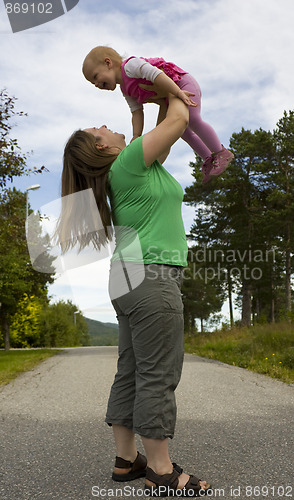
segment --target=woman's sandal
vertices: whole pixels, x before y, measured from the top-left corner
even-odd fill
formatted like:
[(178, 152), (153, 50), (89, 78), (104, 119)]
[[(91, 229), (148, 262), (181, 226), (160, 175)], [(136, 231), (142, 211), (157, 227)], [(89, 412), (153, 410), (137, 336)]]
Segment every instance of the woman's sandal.
[(122, 482), (127, 481), (131, 481), (141, 477), (145, 477), (146, 473), (147, 460), (145, 456), (137, 452), (137, 456), (134, 462), (128, 461), (120, 457), (116, 457), (115, 466), (117, 468), (128, 469), (132, 469), (127, 473), (123, 473), (121, 474), (113, 472), (112, 477), (113, 480)]
[(178, 489), (179, 477), (182, 473), (183, 469), (173, 462), (173, 473), (161, 475), (156, 474), (153, 470), (147, 467), (146, 474), (146, 479), (157, 485), (154, 487), (145, 485), (145, 494), (151, 496), (164, 497), (168, 496), (183, 497), (201, 497), (206, 495), (208, 491), (212, 492), (210, 484), (205, 488), (201, 488), (200, 481), (202, 481), (191, 474), (188, 481), (182, 489)]

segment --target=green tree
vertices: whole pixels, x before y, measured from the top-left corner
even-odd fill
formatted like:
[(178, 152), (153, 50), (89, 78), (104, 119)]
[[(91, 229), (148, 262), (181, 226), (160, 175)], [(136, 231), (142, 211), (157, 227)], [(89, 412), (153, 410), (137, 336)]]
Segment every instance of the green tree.
[(221, 311), (225, 296), (218, 270), (214, 263), (210, 262), (207, 252), (198, 247), (189, 248), (188, 259), (188, 266), (185, 270), (182, 288), (184, 311), (185, 329), (187, 333), (192, 334), (196, 331), (195, 320), (199, 318), (201, 326), (201, 332), (204, 332), (204, 323), (211, 315)]
[(18, 176), (29, 175), (33, 173), (41, 173), (47, 169), (43, 166), (39, 168), (36, 167), (28, 168), (26, 163), (29, 153), (23, 154), (21, 151), (16, 139), (10, 137), (11, 130), (14, 124), (11, 122), (12, 118), (27, 116), (24, 112), (15, 110), (16, 98), (9, 96), (6, 90), (1, 90), (0, 93), (0, 190), (5, 189), (8, 181), (12, 181), (14, 177)]
[[(24, 295), (34, 295), (42, 299), (43, 302), (48, 301), (47, 296), (48, 285), (54, 281), (54, 275), (36, 272), (31, 265), (26, 241), (25, 228), (25, 194), (15, 189), (4, 191), (0, 196), (0, 277), (1, 329), (3, 337), (5, 349), (9, 349), (10, 322), (17, 310), (19, 302), (23, 299)], [(48, 267), (53, 259), (48, 256)]]
[(22, 112), (16, 112), (15, 107), (16, 99), (8, 95), (3, 89), (0, 93), (0, 311), (1, 319), (0, 323), (5, 349), (9, 349), (9, 319), (15, 314), (18, 302), (23, 298), (24, 294), (46, 297), (48, 284), (53, 282), (53, 275), (37, 273), (31, 266), (25, 238), (25, 213), (26, 199), (25, 194), (15, 189), (7, 189), (7, 182), (12, 181), (16, 176), (29, 175), (33, 173), (40, 173), (46, 170), (44, 166), (29, 168), (26, 163), (28, 154), (22, 153), (15, 138), (11, 138), (10, 134), (13, 126), (12, 119), (26, 115)]
[(273, 213), (273, 221), (275, 225), (275, 233), (279, 241), (279, 246), (283, 252), (285, 257), (285, 305), (286, 313), (290, 313), (292, 301), (291, 294), (292, 259), (294, 251), (294, 111), (284, 112), (283, 117), (278, 121), (276, 129), (274, 131), (274, 138), (277, 154), (277, 161), (274, 168), (270, 173), (270, 179), (274, 187), (273, 192), (269, 200), (271, 209)]
[(235, 160), (224, 175), (205, 186), (201, 184), (200, 161), (192, 164), (195, 181), (191, 186), (186, 189), (185, 201), (196, 207), (196, 214), (194, 223), (191, 229), (191, 238), (208, 247), (218, 247), (223, 253), (224, 282), (229, 298), (233, 289), (241, 296), (242, 324), (249, 325), (252, 317), (252, 297), (257, 298), (257, 289), (260, 297), (267, 293), (274, 294), (275, 285), (280, 282), (280, 276), (272, 272), (273, 266), (273, 259), (267, 258), (275, 247), (279, 247), (279, 236), (273, 226), (273, 214), (269, 212), (269, 200), (273, 190), (273, 182), (268, 174), (277, 164), (276, 146), (271, 132), (267, 132), (260, 129), (253, 132), (249, 130), (242, 129), (240, 133), (233, 134), (230, 143), (230, 149), (235, 153)]
[(43, 304), (40, 298), (24, 294), (23, 298), (19, 301), (16, 312), (11, 320), (10, 329), (10, 338), (12, 347), (18, 347), (22, 348), (31, 347), (40, 347), (40, 318)]
[(44, 347), (69, 347), (90, 345), (90, 338), (88, 334), (88, 324), (79, 311), (77, 307), (70, 302), (60, 301), (54, 304), (48, 304), (43, 310), (41, 314), (40, 325), (41, 334), (40, 339), (40, 345)]

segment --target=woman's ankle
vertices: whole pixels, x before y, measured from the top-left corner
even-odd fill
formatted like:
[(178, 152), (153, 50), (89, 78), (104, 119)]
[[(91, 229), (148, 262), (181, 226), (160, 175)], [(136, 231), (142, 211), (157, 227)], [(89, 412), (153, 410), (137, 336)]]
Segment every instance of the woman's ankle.
[(151, 469), (158, 475), (171, 474), (173, 471), (173, 466), (171, 462), (171, 461), (160, 462), (156, 461), (149, 461), (147, 464), (147, 466)]

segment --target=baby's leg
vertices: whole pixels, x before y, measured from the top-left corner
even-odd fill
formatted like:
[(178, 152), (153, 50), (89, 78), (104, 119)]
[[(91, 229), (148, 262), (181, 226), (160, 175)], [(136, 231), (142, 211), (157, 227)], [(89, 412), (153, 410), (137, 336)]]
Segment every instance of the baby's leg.
[[(182, 79), (176, 83), (182, 89), (193, 93), (196, 95), (190, 97), (198, 104), (197, 107), (189, 107), (189, 128), (187, 129), (182, 137), (194, 150), (198, 154), (204, 159), (208, 156), (211, 156), (211, 152), (217, 152), (221, 150), (222, 146), (218, 137), (213, 128), (207, 123), (202, 120), (201, 115), (201, 91), (198, 83), (191, 75), (187, 74), (182, 77)], [(194, 132), (194, 136), (192, 135), (192, 131)]]
[(206, 158), (211, 156), (211, 151), (197, 135), (188, 127), (182, 136), (182, 139), (189, 144), (194, 151), (203, 159), (207, 159)]

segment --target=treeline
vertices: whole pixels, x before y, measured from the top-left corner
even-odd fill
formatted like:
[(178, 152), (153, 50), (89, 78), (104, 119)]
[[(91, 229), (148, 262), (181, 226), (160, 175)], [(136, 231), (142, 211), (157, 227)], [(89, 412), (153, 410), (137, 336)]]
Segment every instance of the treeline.
[(41, 347), (66, 347), (85, 346), (90, 344), (90, 336), (88, 333), (88, 325), (85, 319), (75, 306), (69, 301), (66, 302), (62, 301), (52, 304), (46, 304), (36, 296), (29, 296), (25, 294), (21, 301), (18, 304), (17, 311), (10, 319), (10, 346), (14, 348)]
[(189, 266), (183, 288), (186, 326), (192, 332), (196, 319), (200, 319), (202, 326), (211, 315), (219, 312), (225, 300), (229, 298), (231, 327), (234, 323), (233, 310), (233, 294), (237, 294), (237, 304), (242, 312), (242, 326), (257, 322), (273, 322), (291, 318), (292, 302), (292, 292), (291, 279), (293, 268), (294, 210), (294, 111), (285, 112), (273, 132), (259, 129), (253, 132), (245, 129), (233, 134), (230, 141), (230, 149), (236, 157), (225, 174), (203, 186), (201, 182), (201, 160), (190, 164), (195, 181), (185, 191), (185, 202), (195, 207), (195, 218), (189, 236), (191, 247), (189, 253)]
[(4, 345), (5, 349), (10, 349), (10, 327), (14, 317), (18, 310), (19, 306), (26, 296), (35, 297), (45, 306), (49, 302), (48, 295), (48, 285), (54, 281), (53, 274), (38, 273), (32, 268), (26, 242), (25, 224), (26, 216), (26, 194), (14, 188), (12, 189), (7, 186), (14, 178), (46, 171), (45, 166), (28, 168), (27, 163), (28, 154), (21, 153), (17, 140), (11, 137), (12, 119), (26, 115), (15, 110), (16, 99), (8, 95), (3, 89), (0, 93), (0, 321), (0, 343)]
[(7, 184), (16, 177), (47, 171), (44, 166), (29, 168), (27, 164), (28, 154), (23, 154), (19, 148), (17, 140), (11, 137), (11, 120), (26, 115), (15, 110), (16, 100), (12, 97), (3, 89), (0, 93), (0, 320), (0, 347), (7, 350), (11, 347), (55, 347), (89, 345), (88, 325), (76, 306), (69, 302), (60, 301), (55, 304), (49, 304), (48, 287), (55, 279), (54, 270), (51, 266), (53, 259), (45, 251), (43, 258), (49, 273), (36, 272), (31, 265), (26, 238), (26, 208), (31, 211), (26, 205), (26, 194), (14, 188), (9, 188)]

